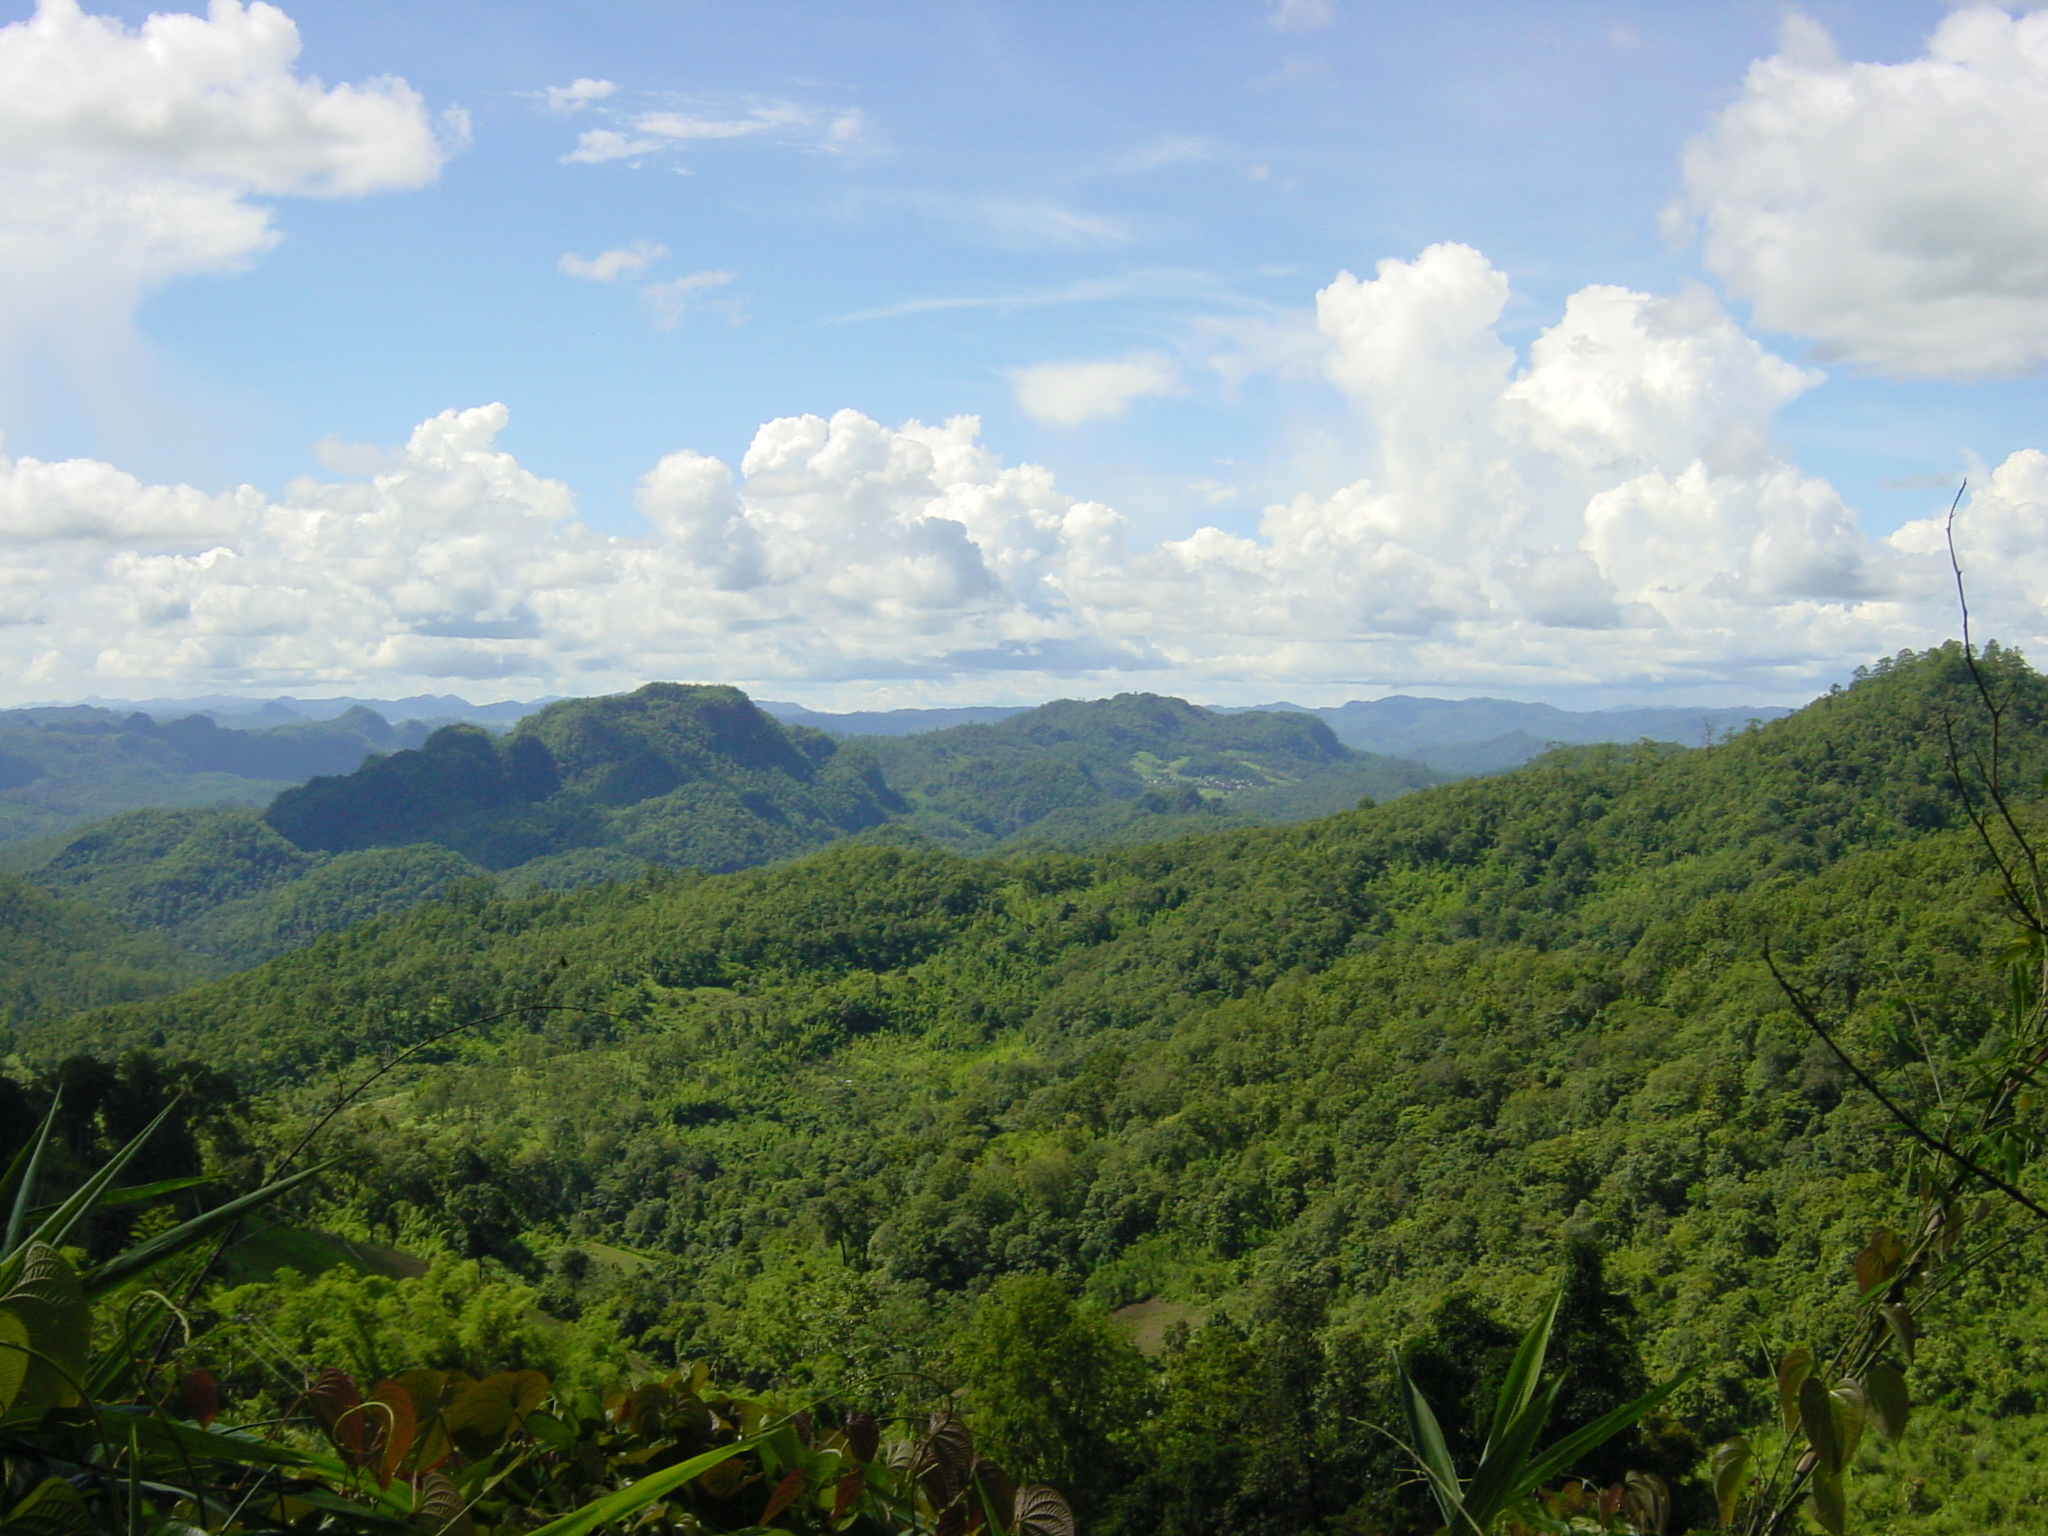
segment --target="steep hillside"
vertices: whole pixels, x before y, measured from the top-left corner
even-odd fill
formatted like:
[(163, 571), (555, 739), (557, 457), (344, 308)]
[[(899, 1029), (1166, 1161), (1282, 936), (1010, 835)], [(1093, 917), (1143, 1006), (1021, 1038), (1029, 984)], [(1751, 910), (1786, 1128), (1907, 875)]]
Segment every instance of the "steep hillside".
[(436, 897), (461, 880), (484, 877), (484, 871), (447, 850), (429, 845), (341, 854), (310, 853), (293, 846), (252, 812), (240, 810), (134, 811), (94, 824), (29, 873), (35, 884), (100, 925), (152, 936), (152, 942), (178, 957), (171, 971), (181, 982), (254, 965), (323, 934)]

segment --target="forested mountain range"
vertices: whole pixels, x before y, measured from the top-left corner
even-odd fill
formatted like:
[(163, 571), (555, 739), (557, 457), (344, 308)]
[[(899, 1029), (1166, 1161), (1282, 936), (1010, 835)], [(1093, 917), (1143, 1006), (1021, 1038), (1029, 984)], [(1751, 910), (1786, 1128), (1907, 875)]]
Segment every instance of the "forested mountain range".
[(139, 808), (266, 804), (282, 789), (318, 774), (347, 773), (372, 754), (419, 746), (431, 729), (419, 721), (395, 727), (376, 712), (357, 706), (325, 720), (270, 723), (256, 730), (221, 726), (207, 714), (195, 713), (160, 720), (145, 712), (76, 706), (0, 710), (0, 846), (41, 838), (108, 815)]
[[(990, 1329), (1017, 1327), (1017, 1283), (1049, 1275), (1075, 1318), (1111, 1311), (1178, 1324), (1149, 1360), (1115, 1355), (1031, 1432), (1039, 1472), (1064, 1479), (1099, 1532), (1431, 1530), (1399, 1447), (1364, 1426), (1400, 1422), (1391, 1350), (1422, 1374), (1468, 1453), (1517, 1332), (1561, 1271), (1573, 1275), (1565, 1419), (1583, 1424), (1651, 1380), (1691, 1370), (1671, 1413), (1614, 1444), (1587, 1475), (1659, 1470), (1680, 1489), (1675, 1529), (1713, 1523), (1702, 1448), (1780, 1414), (1774, 1363), (1796, 1346), (1825, 1350), (1859, 1290), (1852, 1264), (1874, 1227), (1909, 1229), (1922, 1163), (1886, 1111), (1790, 1009), (1773, 963), (1815, 998), (1847, 1053), (1907, 1111), (1938, 1117), (2000, 1042), (2012, 925), (1961, 793), (1992, 752), (1982, 702), (1953, 647), (1883, 664), (1800, 712), (1698, 748), (1593, 746), (1290, 827), (1217, 829), (1159, 844), (984, 856), (858, 841), (731, 875), (660, 871), (586, 890), (509, 892), (478, 882), (183, 993), (18, 1028), (24, 1060), (141, 1046), (225, 1069), (292, 1125), (348, 1075), (430, 1039), (330, 1130), (344, 1158), (313, 1221), (387, 1244), (439, 1245), (524, 1279), (541, 1305), (660, 1359), (707, 1359), (730, 1378), (809, 1391), (934, 1378), (1003, 1413)], [(2048, 1503), (2048, 1282), (2034, 1233), (1985, 1208), (1986, 1252), (1917, 1321), (1914, 1436), (1896, 1449), (1863, 1437), (1854, 1511), (1867, 1528), (1924, 1534), (2026, 1528)], [(2040, 829), (2048, 685), (2009, 652), (1987, 657), (2016, 828)], [(1325, 739), (1315, 721), (1225, 750), (1168, 708), (1184, 731), (1178, 779), (1229, 778), (1205, 753), (1306, 761)], [(910, 819), (946, 817), (957, 762), (999, 762), (1001, 722), (920, 757)], [(2029, 1107), (2002, 1146), (2008, 1178), (2031, 1181), (2048, 1131)], [(313, 1331), (289, 1286), (237, 1293), (236, 1308)], [(369, 1306), (340, 1271), (321, 1306)]]
[(1308, 713), (1327, 723), (1340, 740), (1361, 751), (1406, 757), (1453, 776), (1503, 771), (1526, 762), (1555, 746), (1652, 740), (1699, 747), (1752, 722), (1780, 718), (1789, 710), (1758, 707), (1652, 707), (1573, 712), (1545, 704), (1483, 698), (1449, 700), (1397, 695), (1370, 701), (1355, 700), (1339, 706), (1308, 708), (1282, 702), (1255, 707), (1263, 711)]
[[(1789, 711), (1776, 707), (1653, 707), (1574, 712), (1553, 706), (1479, 697), (1454, 700), (1397, 695), (1335, 706), (1309, 707), (1283, 702), (1248, 707), (1260, 713), (1304, 713), (1323, 721), (1344, 744), (1370, 754), (1408, 758), (1450, 776), (1505, 771), (1558, 745), (1656, 740), (1694, 747), (1745, 726), (1751, 720), (1777, 719)], [(813, 727), (838, 736), (906, 736), (969, 723), (993, 724), (1025, 712), (1021, 707), (976, 706), (834, 713), (765, 700), (761, 707), (785, 722)], [(1224, 706), (1218, 713), (1248, 712)]]
[[(435, 897), (463, 878), (560, 887), (634, 876), (652, 865), (722, 872), (796, 856), (853, 835), (930, 842), (967, 851), (1032, 841), (1045, 847), (1141, 840), (1185, 831), (1296, 820), (1422, 787), (1437, 777), (1416, 764), (1355, 754), (1305, 716), (1220, 715), (1150, 695), (1049, 705), (990, 726), (964, 726), (901, 740), (837, 743), (822, 733), (779, 723), (733, 689), (656, 683), (629, 695), (552, 703), (499, 738), (474, 725), (445, 726), (411, 746), (277, 792), (266, 809), (139, 809), (16, 850), (15, 867), (30, 886), (0, 888), (0, 974), (10, 978), (10, 1018), (43, 1017), (94, 1001), (143, 996), (258, 962), (350, 924)], [(138, 715), (114, 740), (199, 742), (219, 754), (301, 750), (311, 728), (258, 734), (221, 730), (202, 715), (161, 727)], [(356, 709), (318, 736), (319, 749), (354, 760), (354, 732), (383, 722)], [(49, 896), (97, 909), (68, 951)], [(112, 933), (132, 962), (115, 973), (91, 962)]]

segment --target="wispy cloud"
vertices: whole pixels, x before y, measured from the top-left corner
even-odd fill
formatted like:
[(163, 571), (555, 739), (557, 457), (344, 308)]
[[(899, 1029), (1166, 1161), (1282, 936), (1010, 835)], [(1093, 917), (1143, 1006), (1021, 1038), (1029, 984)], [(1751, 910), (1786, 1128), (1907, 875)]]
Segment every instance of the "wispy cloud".
[(833, 316), (828, 323), (849, 323), (887, 319), (928, 312), (971, 309), (1014, 310), (1100, 302), (1127, 297), (1137, 289), (1132, 279), (1087, 279), (1045, 290), (997, 295), (962, 295), (925, 297)]
[(1009, 376), (1020, 408), (1037, 420), (1069, 426), (1122, 415), (1136, 399), (1174, 394), (1180, 389), (1181, 373), (1177, 361), (1161, 353), (1149, 352), (1104, 359), (1042, 364), (1012, 371)]
[(1189, 482), (1187, 488), (1195, 493), (1204, 502), (1211, 505), (1219, 505), (1239, 498), (1243, 493), (1238, 486), (1208, 478)]
[(1330, 26), (1336, 18), (1334, 0), (1275, 0), (1268, 9), (1267, 24), (1276, 30), (1287, 32), (1303, 32)]
[(981, 309), (1008, 311), (1115, 301), (1141, 294), (1151, 297), (1197, 298), (1231, 303), (1232, 299), (1209, 273), (1189, 270), (1164, 269), (1134, 272), (1115, 277), (1084, 279), (1046, 288), (994, 294), (929, 296), (831, 316), (826, 323), (853, 323), (888, 319), (928, 312)]
[(712, 117), (684, 112), (652, 112), (640, 114), (632, 120), (637, 132), (674, 140), (728, 139), (771, 133), (811, 123), (815, 116), (807, 110), (785, 101), (758, 107), (741, 117)]
[[(640, 157), (695, 144), (746, 139), (764, 139), (832, 153), (847, 153), (872, 146), (872, 124), (860, 109), (826, 109), (785, 100), (776, 99), (747, 102), (700, 102), (676, 108), (609, 114), (614, 126), (587, 130), (580, 135), (575, 149), (561, 157), (564, 163), (596, 163)], [(610, 83), (580, 81), (563, 91)], [(597, 98), (588, 93), (574, 105), (580, 107)]]
[(664, 148), (660, 140), (633, 139), (614, 130), (594, 129), (583, 132), (579, 137), (576, 149), (561, 157), (562, 163), (599, 163), (646, 154)]
[(617, 90), (616, 84), (608, 80), (577, 78), (569, 86), (547, 87), (542, 94), (548, 110), (564, 115), (580, 111), (594, 102), (611, 97)]
[[(642, 290), (643, 296), (654, 309), (656, 325), (663, 330), (673, 330), (699, 302), (699, 296), (707, 291), (729, 285), (736, 275), (729, 271), (700, 271), (648, 286)], [(724, 305), (728, 318), (742, 319), (738, 305)]]
[(1170, 134), (1159, 136), (1121, 155), (1112, 157), (1103, 168), (1110, 174), (1139, 174), (1174, 165), (1206, 162), (1218, 158), (1218, 146), (1213, 140), (1195, 135)]
[(558, 262), (558, 270), (567, 275), (608, 284), (621, 276), (637, 276), (655, 261), (669, 254), (666, 246), (643, 239), (634, 241), (630, 246), (607, 250), (592, 258), (585, 258), (573, 253), (565, 253)]
[(1119, 220), (1077, 210), (1051, 200), (983, 198), (945, 210), (959, 222), (972, 225), (999, 244), (1013, 248), (1074, 248), (1128, 243), (1133, 235)]

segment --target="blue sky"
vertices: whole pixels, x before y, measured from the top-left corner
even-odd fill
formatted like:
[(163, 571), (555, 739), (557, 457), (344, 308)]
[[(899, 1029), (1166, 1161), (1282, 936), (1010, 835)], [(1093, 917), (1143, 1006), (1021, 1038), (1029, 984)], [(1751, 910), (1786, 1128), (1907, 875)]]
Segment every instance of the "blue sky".
[[(1152, 687), (1221, 699), (1333, 699), (1400, 690), (1593, 700), (1793, 701), (1875, 651), (1944, 638), (1923, 523), (1964, 471), (2005, 474), (1981, 512), (1990, 606), (2022, 642), (2042, 627), (2040, 580), (1997, 551), (2028, 548), (2038, 525), (2048, 181), (2011, 126), (2048, 123), (2048, 35), (2027, 15), (1922, 4), (1827, 6), (1260, 4), (310, 4), (193, 18), (186, 49), (144, 49), (147, 6), (0, 6), (0, 86), (72, 59), (74, 86), (0, 116), (0, 173), (52, 194), (0, 235), (17, 296), (0, 320), (0, 424), (13, 465), (15, 624), (0, 626), (27, 697), (132, 691), (564, 693), (683, 674), (827, 704), (1010, 699)], [(741, 469), (765, 422), (824, 417), (801, 487)], [(1665, 403), (1597, 452), (1558, 443), (1631, 389)], [(972, 465), (900, 434), (976, 416)], [(954, 468), (844, 471), (841, 458), (937, 453)], [(978, 495), (1030, 503), (1012, 528), (957, 510)], [(1113, 513), (1115, 555), (1080, 554), (1094, 527), (1075, 505)], [(164, 190), (199, 199), (170, 236), (150, 220)], [(1637, 295), (1573, 331), (1574, 294)], [(1556, 360), (1591, 345), (1624, 360), (1592, 379)], [(421, 422), (496, 403), (497, 417), (414, 438)], [(1402, 380), (1438, 377), (1449, 405), (1413, 411)], [(650, 490), (656, 467), (687, 451), (722, 462), (734, 491), (692, 459)], [(118, 215), (84, 214), (110, 186), (134, 194)], [(1815, 117), (1830, 91), (1849, 93), (1849, 122)], [(285, 526), (312, 504), (326, 508), (318, 537)], [(465, 507), (451, 465), (486, 466)]]

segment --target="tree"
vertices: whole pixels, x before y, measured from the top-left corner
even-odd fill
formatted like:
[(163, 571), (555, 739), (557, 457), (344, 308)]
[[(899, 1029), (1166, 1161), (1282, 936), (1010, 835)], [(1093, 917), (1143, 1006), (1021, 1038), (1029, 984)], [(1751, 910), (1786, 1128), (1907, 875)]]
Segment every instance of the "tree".
[(1068, 1493), (1085, 1519), (1131, 1472), (1127, 1432), (1140, 1414), (1150, 1375), (1146, 1362), (1103, 1312), (1075, 1303), (1058, 1281), (1046, 1275), (1015, 1275), (999, 1281), (984, 1298), (953, 1356), (972, 1419), (992, 1453), (1022, 1476), (1054, 1483)]

